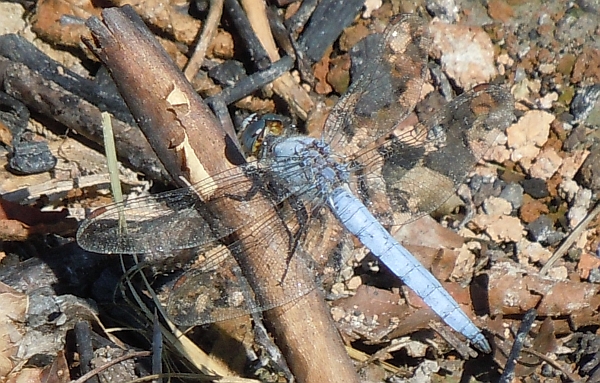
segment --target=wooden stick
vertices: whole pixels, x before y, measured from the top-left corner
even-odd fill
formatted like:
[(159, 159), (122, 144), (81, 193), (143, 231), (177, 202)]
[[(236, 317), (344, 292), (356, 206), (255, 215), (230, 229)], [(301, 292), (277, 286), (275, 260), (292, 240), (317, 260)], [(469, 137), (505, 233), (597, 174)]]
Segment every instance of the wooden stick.
[[(110, 70), (123, 96), (152, 146), (174, 179), (183, 176), (193, 184), (227, 169), (233, 173), (239, 168), (227, 160), (242, 161), (241, 157), (210, 111), (145, 28), (136, 23), (139, 19), (129, 7), (121, 9), (111, 8), (103, 11), (103, 22), (93, 17), (87, 23), (95, 41), (85, 41)], [(339, 337), (321, 293), (317, 289), (291, 303), (265, 313), (267, 323), (299, 382), (359, 382), (358, 377)], [(288, 270), (288, 277), (299, 270), (294, 259), (286, 261), (285, 253), (271, 243), (288, 243), (283, 225), (269, 224), (261, 227), (269, 233), (263, 238), (277, 238), (262, 246), (247, 246), (242, 239), (242, 252), (234, 255), (252, 287), (273, 301), (277, 301), (285, 293), (278, 278), (273, 276), (273, 271)], [(231, 199), (225, 204), (210, 204), (214, 214), (227, 224), (236, 227), (242, 224), (251, 224), (255, 216), (249, 212), (244, 202)], [(256, 204), (256, 208), (267, 212), (274, 207), (266, 201)], [(252, 234), (243, 228), (236, 233), (239, 238), (250, 240)], [(266, 253), (270, 262), (268, 269), (264, 263)], [(252, 187), (250, 180), (243, 187)], [(214, 179), (218, 188), (218, 179)]]

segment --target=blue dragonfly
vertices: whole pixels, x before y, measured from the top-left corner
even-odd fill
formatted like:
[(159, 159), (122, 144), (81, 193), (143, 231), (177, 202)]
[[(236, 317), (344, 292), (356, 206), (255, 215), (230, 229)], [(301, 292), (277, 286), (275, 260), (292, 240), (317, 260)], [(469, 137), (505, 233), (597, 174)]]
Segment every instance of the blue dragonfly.
[[(279, 306), (310, 292), (320, 268), (306, 247), (306, 236), (311, 226), (332, 218), (353, 235), (392, 273), (415, 292), (452, 328), (461, 333), (483, 352), (491, 352), (488, 341), (436, 278), (390, 235), (388, 229), (416, 219), (438, 208), (465, 179), (472, 168), (513, 120), (514, 101), (510, 93), (500, 86), (484, 85), (462, 94), (423, 121), (410, 126), (400, 124), (411, 113), (419, 99), (426, 74), (430, 39), (426, 25), (416, 15), (397, 15), (383, 33), (374, 33), (359, 43), (357, 49), (367, 53), (353, 63), (353, 83), (333, 108), (317, 137), (282, 133), (284, 129), (269, 129), (270, 124), (254, 125), (242, 135), (242, 143), (258, 160), (242, 165), (244, 176), (253, 180), (251, 188), (243, 186), (239, 174), (226, 172), (191, 186), (102, 208), (82, 223), (77, 235), (78, 244), (86, 250), (102, 253), (165, 254), (193, 248), (202, 256), (186, 274), (186, 279), (172, 293), (166, 309), (177, 324), (186, 325), (209, 323)], [(242, 229), (224, 225), (206, 209), (207, 204), (232, 198), (245, 203), (256, 219), (244, 226), (244, 231), (253, 235), (240, 239), (253, 246), (278, 248), (287, 259), (287, 267), (311, 272), (289, 273), (285, 270), (271, 270), (286, 296), (274, 299), (252, 290), (240, 266), (231, 255), (236, 246), (223, 240)], [(288, 236), (286, 241), (261, 236), (261, 228), (281, 219), (286, 224)], [(275, 207), (268, 211), (252, 208), (256, 193), (267, 197)], [(200, 199), (199, 195), (211, 195), (210, 200)], [(264, 259), (265, 268), (272, 263)]]

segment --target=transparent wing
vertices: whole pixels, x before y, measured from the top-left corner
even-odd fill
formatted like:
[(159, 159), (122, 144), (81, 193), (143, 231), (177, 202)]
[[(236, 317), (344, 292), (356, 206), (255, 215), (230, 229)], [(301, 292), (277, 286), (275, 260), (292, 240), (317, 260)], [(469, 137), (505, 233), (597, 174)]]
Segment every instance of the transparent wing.
[[(314, 262), (300, 244), (305, 236), (312, 204), (302, 203), (287, 193), (286, 189), (271, 184), (267, 187), (268, 177), (250, 182), (238, 172), (232, 171), (217, 176), (188, 188), (179, 189), (154, 196), (135, 199), (124, 204), (114, 204), (98, 211), (82, 225), (78, 233), (78, 241), (82, 247), (92, 251), (107, 253), (145, 253), (169, 255), (175, 249), (197, 248), (200, 254), (192, 269), (186, 272), (171, 294), (167, 308), (176, 323), (186, 325), (209, 323), (279, 306), (306, 294), (315, 287)], [(209, 204), (218, 202), (222, 203), (224, 199), (233, 199), (254, 216), (247, 224), (234, 228), (226, 226), (219, 218), (211, 216)], [(260, 259), (241, 268), (233, 254), (239, 254), (256, 249), (252, 254), (261, 254)], [(277, 209), (261, 210), (255, 207), (265, 194), (277, 205)], [(284, 236), (272, 235), (272, 229), (283, 223), (285, 227)], [(249, 283), (248, 277), (269, 274), (273, 277)], [(119, 223), (119, 217), (125, 217), (125, 225)], [(245, 173), (256, 172), (253, 167)], [(259, 272), (256, 267), (266, 268)], [(258, 185), (260, 190), (252, 191)], [(234, 241), (226, 246), (222, 244)]]
[(81, 224), (77, 234), (77, 240), (80, 246), (89, 251), (108, 254), (122, 253), (127, 254), (162, 253), (201, 246), (227, 236), (236, 231), (240, 227), (229, 227), (211, 213), (208, 204), (223, 203), (223, 199), (243, 200), (248, 211), (253, 212), (258, 220), (264, 212), (253, 207), (262, 199), (258, 197), (262, 189), (277, 204), (289, 196), (285, 189), (279, 187), (278, 194), (267, 190), (267, 185), (249, 182), (247, 176), (256, 173), (256, 164), (247, 164), (245, 173), (239, 169), (232, 169), (200, 182), (187, 188), (182, 188), (150, 196), (133, 199), (123, 203), (113, 204), (97, 210)]
[[(190, 326), (229, 319), (253, 312), (271, 309), (297, 299), (315, 288), (315, 280), (321, 268), (305, 250), (300, 243), (304, 238), (308, 218), (291, 205), (285, 204), (278, 213), (241, 229), (239, 235), (245, 238), (226, 247), (222, 245), (209, 253), (203, 255), (194, 268), (186, 273), (170, 294), (166, 311), (177, 324)], [(244, 265), (244, 273), (232, 253), (246, 251), (260, 249), (264, 251), (250, 251), (254, 254), (265, 254), (256, 262)], [(279, 220), (285, 222), (288, 236), (271, 236), (269, 230)], [(264, 279), (250, 283), (247, 279), (266, 273), (252, 268), (259, 267), (267, 269), (272, 278)], [(269, 256), (276, 256), (280, 259), (274, 262)], [(274, 249), (275, 253), (263, 249)]]
[(465, 179), (470, 171), (496, 140), (501, 132), (505, 131), (514, 119), (514, 101), (512, 95), (501, 86), (483, 85), (471, 91), (463, 93), (423, 122), (412, 126), (400, 127), (370, 147), (358, 152), (348, 159), (357, 175), (357, 179), (352, 186), (357, 194), (382, 223), (390, 225), (400, 225), (429, 213), (444, 203)]
[[(285, 270), (272, 270), (274, 276), (268, 280), (262, 280), (259, 289), (252, 289), (245, 275), (254, 275), (242, 272), (238, 264), (227, 248), (223, 248), (219, 256), (222, 260), (217, 267), (212, 268), (202, 265), (200, 269), (193, 269), (185, 273), (173, 289), (169, 296), (167, 307), (168, 314), (177, 324), (189, 326), (215, 322), (242, 316), (248, 313), (266, 310), (288, 303), (306, 294), (315, 288), (315, 276), (305, 263), (308, 256), (301, 246), (297, 246), (294, 255), (290, 257)], [(264, 294), (267, 284), (276, 284), (270, 288), (277, 289), (278, 294)], [(256, 243), (252, 246), (280, 245), (284, 250), (288, 244), (274, 244)], [(269, 263), (263, 263), (263, 267), (269, 267)], [(282, 251), (281, 257), (289, 256)], [(268, 258), (263, 261), (268, 262)], [(212, 259), (216, 258), (213, 254)]]
[(341, 155), (348, 155), (360, 150), (376, 139), (388, 133), (405, 118), (414, 108), (420, 97), (421, 89), (427, 69), (427, 58), (431, 42), (427, 27), (421, 18), (413, 14), (405, 14), (393, 17), (383, 34), (372, 34), (361, 41), (353, 49), (353, 82), (349, 89), (333, 108), (325, 123), (323, 137), (332, 147), (333, 151)]

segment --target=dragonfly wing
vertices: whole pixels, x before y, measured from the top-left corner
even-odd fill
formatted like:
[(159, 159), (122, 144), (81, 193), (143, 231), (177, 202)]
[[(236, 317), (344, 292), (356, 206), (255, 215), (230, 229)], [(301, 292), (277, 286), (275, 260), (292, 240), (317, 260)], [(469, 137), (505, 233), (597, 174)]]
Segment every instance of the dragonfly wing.
[(514, 118), (514, 100), (510, 93), (501, 86), (483, 85), (473, 90), (460, 95), (425, 121), (409, 127), (399, 128), (371, 149), (366, 149), (359, 153), (351, 161), (358, 173), (358, 178), (354, 188), (363, 201), (383, 224), (400, 225), (429, 213), (444, 203), (465, 179), (471, 170), (505, 129), (510, 125)]
[(167, 311), (170, 317), (176, 324), (187, 326), (199, 325), (237, 317), (253, 311), (258, 311), (260, 306), (257, 302), (253, 291), (248, 282), (243, 276), (240, 268), (227, 248), (222, 247), (214, 257), (223, 258), (218, 267), (213, 269), (193, 269), (188, 271), (178, 280), (169, 296), (167, 307)]
[[(257, 168), (253, 162), (240, 169), (233, 169), (214, 176), (191, 186), (110, 205), (94, 211), (91, 216), (82, 223), (77, 234), (77, 240), (80, 246), (89, 251), (107, 254), (125, 254), (168, 253), (172, 251), (193, 248), (209, 244), (229, 235), (240, 228), (227, 226), (217, 217), (212, 214), (209, 205), (216, 203), (226, 203), (223, 199), (233, 199), (244, 202), (244, 207), (255, 214), (257, 221), (264, 212), (254, 206), (262, 201), (259, 197), (265, 195), (277, 204), (288, 197), (289, 193), (279, 187), (277, 193), (268, 191), (265, 185), (257, 177)], [(250, 183), (247, 178), (257, 178)], [(258, 193), (261, 188), (264, 193)]]
[(431, 42), (427, 27), (421, 18), (412, 14), (403, 14), (393, 18), (383, 34), (372, 34), (360, 42), (354, 49), (355, 53), (362, 52), (360, 56), (355, 54), (353, 60), (353, 83), (344, 95), (333, 108), (325, 123), (323, 137), (332, 147), (334, 152), (347, 155), (356, 152), (374, 140), (389, 132), (411, 112), (419, 99), (427, 68), (427, 58)]
[[(177, 283), (169, 297), (167, 311), (177, 324), (191, 326), (234, 318), (252, 312), (267, 310), (290, 302), (306, 294), (315, 288), (315, 275), (312, 269), (312, 262), (300, 244), (295, 243), (293, 239), (298, 226), (294, 222), (288, 226), (290, 237), (283, 239), (279, 236), (269, 236), (269, 228), (282, 218), (274, 214), (270, 218), (257, 223), (248, 228), (248, 232), (254, 234), (210, 254), (193, 269), (185, 273), (184, 277)], [(252, 247), (270, 250), (264, 252), (264, 259), (244, 266), (244, 274), (233, 253), (247, 250)], [(256, 275), (264, 275), (264, 272), (257, 272), (253, 267), (266, 267), (273, 277), (266, 280), (254, 281), (250, 283), (248, 279)], [(275, 266), (283, 264), (280, 260), (273, 262), (269, 257), (274, 255), (288, 259), (280, 269)]]
[[(299, 243), (309, 219), (304, 203), (288, 198), (290, 194), (282, 185), (268, 184), (268, 178), (262, 178), (257, 168), (249, 165), (244, 168), (246, 175), (233, 172), (223, 173), (192, 186), (109, 206), (96, 212), (81, 227), (78, 233), (78, 241), (85, 249), (103, 253), (170, 253), (177, 249), (197, 248), (201, 253), (195, 267), (188, 271), (172, 292), (167, 307), (168, 311), (177, 323), (184, 325), (208, 323), (235, 317), (249, 312), (269, 309), (290, 302), (314, 289), (315, 276), (310, 258)], [(234, 199), (255, 216), (249, 223), (239, 227), (228, 227), (212, 214), (208, 204), (228, 202), (222, 199)], [(250, 250), (265, 258), (239, 267), (237, 255)], [(268, 273), (254, 268), (265, 267), (274, 278), (249, 283), (247, 278)], [(255, 205), (260, 199), (264, 207), (264, 197), (268, 198), (278, 209), (261, 210)], [(286, 235), (270, 235), (273, 229), (282, 223), (286, 225)], [(125, 217), (125, 224), (119, 224), (119, 216)], [(248, 176), (255, 182), (247, 182)], [(222, 244), (232, 242), (227, 247)]]

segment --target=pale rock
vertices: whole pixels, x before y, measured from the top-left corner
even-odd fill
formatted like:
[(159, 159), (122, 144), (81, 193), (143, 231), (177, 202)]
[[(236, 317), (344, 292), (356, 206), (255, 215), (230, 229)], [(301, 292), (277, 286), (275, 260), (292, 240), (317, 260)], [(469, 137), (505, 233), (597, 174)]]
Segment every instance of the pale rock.
[(570, 208), (567, 214), (567, 216), (569, 220), (569, 226), (572, 230), (573, 229), (585, 218), (588, 212), (588, 209), (587, 209), (582, 206), (573, 206), (575, 207)]
[(575, 248), (585, 250), (588, 244), (589, 240), (596, 237), (597, 235), (596, 228), (592, 228), (594, 229), (589, 229), (582, 232), (577, 241), (576, 241), (574, 246)]
[(510, 152), (506, 146), (507, 140), (507, 136), (502, 132), (497, 138), (494, 143), (488, 151), (484, 154), (483, 158), (485, 161), (498, 163), (501, 164), (510, 158)]
[[(408, 383), (421, 383), (432, 382), (432, 376), (440, 370), (439, 364), (437, 361), (425, 360), (422, 364), (421, 362), (415, 371), (414, 370), (413, 376), (405, 381)], [(420, 358), (425, 358), (426, 354), (421, 355), (423, 356), (417, 356)], [(425, 347), (426, 349), (429, 347)]]
[(463, 89), (470, 89), (479, 84), (488, 82), (497, 74), (494, 62), (494, 47), (488, 34), (481, 27), (448, 24), (434, 19), (430, 25), (430, 31), (433, 38), (433, 55), (440, 59), (443, 71)]
[(586, 216), (591, 205), (592, 191), (589, 189), (584, 188), (580, 188), (573, 199), (572, 206), (569, 210), (567, 216), (569, 219), (569, 226), (574, 229)]
[(3, 35), (13, 33), (19, 33), (24, 30), (27, 24), (26, 22), (25, 13), (26, 12), (22, 5), (18, 4), (15, 2), (0, 2), (0, 15), (4, 15), (0, 21), (0, 35)]
[(591, 204), (592, 195), (592, 191), (589, 189), (585, 188), (581, 188), (577, 193), (574, 200), (573, 205), (574, 206), (581, 206), (587, 208), (589, 208)]
[(420, 95), (420, 100), (424, 100), (427, 95), (432, 92), (436, 90), (436, 88), (428, 82), (426, 82), (422, 85)]
[(566, 267), (564, 266), (559, 266), (550, 269), (547, 274), (548, 276), (549, 277), (555, 280), (567, 280), (568, 276), (568, 271)]
[(569, 202), (573, 200), (580, 187), (577, 182), (571, 179), (564, 178), (559, 185), (558, 190), (560, 197), (564, 199)]
[(540, 147), (547, 141), (550, 128), (550, 123), (554, 120), (554, 116), (548, 112), (536, 110), (531, 110), (523, 115), (518, 121), (507, 129), (507, 142), (510, 148), (517, 149), (530, 144), (533, 144)]
[(340, 322), (345, 316), (346, 315), (345, 310), (339, 307), (334, 307), (336, 306), (332, 307), (330, 311), (332, 318), (335, 322)]
[(354, 275), (354, 271), (352, 267), (345, 267), (340, 271), (339, 275), (341, 280), (346, 281), (347, 281), (353, 277)]
[(498, 173), (497, 168), (493, 166), (478, 166), (472, 171), (471, 175), (478, 175), (484, 178), (490, 178), (497, 177)]
[(530, 91), (527, 85), (527, 79), (523, 80), (515, 83), (511, 88), (511, 93), (514, 97), (516, 101), (529, 100), (530, 96)]
[(540, 243), (536, 242), (531, 242), (524, 238), (522, 238), (517, 244), (517, 250), (519, 254), (526, 256), (531, 263), (541, 262), (539, 263), (544, 264), (549, 260), (552, 255), (552, 252), (543, 247)]
[(448, 23), (452, 24), (459, 20), (459, 10), (454, 0), (428, 0), (426, 6), (428, 12), (435, 17), (440, 19)]
[(483, 204), (483, 208), (486, 213), (490, 215), (498, 215), (496, 216), (505, 215), (509, 215), (512, 211), (512, 206), (510, 202), (502, 198), (491, 196), (485, 200)]
[(382, 5), (382, 0), (366, 0), (364, 3), (364, 10), (362, 14), (362, 18), (367, 19), (371, 17), (372, 12), (379, 9)]
[(524, 228), (519, 218), (510, 216), (493, 216), (485, 214), (481, 214), (475, 216), (471, 222), (472, 222), (485, 231), (493, 241), (512, 242), (516, 242), (522, 239)]
[(346, 291), (344, 284), (340, 282), (336, 282), (338, 283), (334, 283), (331, 288), (331, 292), (334, 296), (338, 296), (343, 295)]
[(544, 64), (540, 64), (538, 67), (538, 71), (542, 73), (543, 74), (551, 74), (555, 72), (556, 66), (555, 64), (550, 63), (546, 63)]
[(559, 170), (559, 174), (561, 174), (564, 178), (568, 178), (570, 179), (574, 178), (576, 174), (585, 160), (588, 156), (590, 152), (587, 150), (575, 150), (570, 156), (563, 159), (563, 162)]
[[(465, 226), (461, 227), (457, 232), (461, 237), (466, 238), (478, 239), (482, 241), (484, 241), (488, 239), (486, 236), (480, 233), (478, 234), (471, 230)], [(481, 246), (480, 242), (478, 241), (471, 241), (473, 242), (469, 242), (469, 244), (475, 243)], [(473, 244), (468, 247), (468, 248), (472, 250), (476, 249)]]
[(553, 105), (558, 99), (559, 97), (557, 93), (555, 92), (550, 92), (543, 97), (539, 100), (539, 104), (542, 109), (550, 109)]
[(556, 152), (553, 148), (548, 148), (539, 154), (535, 159), (530, 169), (529, 170), (529, 174), (534, 178), (547, 179), (551, 178), (554, 173), (558, 170), (562, 163), (562, 159)]
[[(511, 88), (511, 92), (517, 101), (530, 101), (532, 92), (534, 94), (538, 94), (541, 87), (541, 82), (538, 80), (531, 80), (525, 77), (519, 80), (515, 80), (515, 84)], [(517, 74), (520, 72), (517, 68)]]
[(528, 80), (528, 86), (531, 91), (536, 94), (538, 94), (540, 91), (542, 87), (541, 80), (539, 79)]
[(550, 123), (556, 118), (548, 112), (537, 110), (533, 110), (526, 113), (520, 118), (518, 122), (510, 126), (507, 130), (507, 141), (509, 148), (513, 149), (511, 159), (516, 162), (522, 162), (524, 159), (530, 161), (536, 157), (540, 150), (539, 148), (547, 141), (550, 129)]
[(514, 60), (506, 53), (505, 53), (498, 55), (497, 61), (498, 63), (503, 65), (506, 66), (511, 66), (514, 64)]
[(459, 250), (458, 256), (456, 259), (454, 268), (451, 274), (451, 279), (455, 281), (469, 283), (472, 277), (472, 271), (475, 266), (476, 257), (467, 244), (464, 244)]
[(362, 284), (362, 280), (360, 276), (353, 276), (346, 284), (347, 288), (352, 291), (356, 291), (361, 284)]

